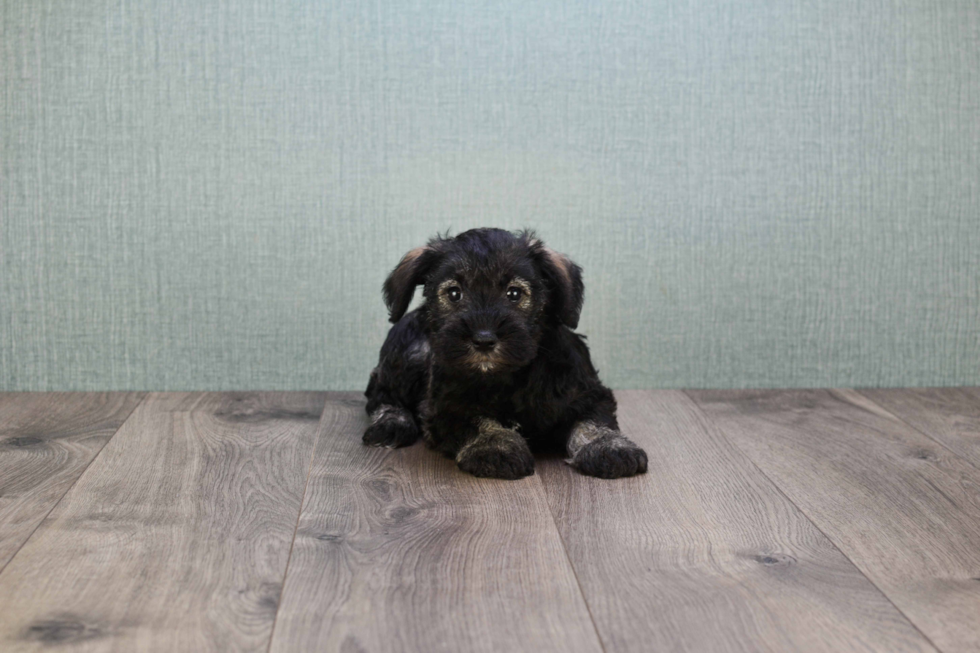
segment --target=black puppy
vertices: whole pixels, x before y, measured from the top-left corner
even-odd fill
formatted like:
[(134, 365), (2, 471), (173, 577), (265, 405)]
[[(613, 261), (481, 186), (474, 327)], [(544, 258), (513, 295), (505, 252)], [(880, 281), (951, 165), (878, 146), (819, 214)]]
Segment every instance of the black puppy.
[[(517, 479), (534, 473), (531, 449), (562, 449), (569, 463), (585, 474), (611, 479), (647, 471), (647, 453), (619, 432), (614, 394), (600, 382), (583, 338), (571, 330), (577, 326), (584, 293), (580, 267), (565, 256), (546, 247), (530, 230), (515, 234), (499, 229), (486, 228), (469, 230), (453, 238), (438, 237), (406, 254), (384, 283), (383, 294), (393, 322), (365, 392), (371, 422), (362, 439), (367, 445), (397, 447), (413, 444), (422, 433), (429, 446), (455, 459), (461, 469), (477, 476)], [(425, 304), (405, 315), (417, 285), (424, 285)]]

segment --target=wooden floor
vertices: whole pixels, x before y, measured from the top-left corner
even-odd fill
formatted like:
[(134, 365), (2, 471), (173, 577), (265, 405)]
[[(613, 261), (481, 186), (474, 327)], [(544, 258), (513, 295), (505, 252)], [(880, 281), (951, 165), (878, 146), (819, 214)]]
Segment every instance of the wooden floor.
[(367, 422), (361, 393), (0, 393), (0, 650), (231, 651), (571, 651), (980, 651), (980, 388), (935, 390), (617, 391), (622, 429), (650, 453), (649, 474), (613, 481), (582, 477), (558, 458), (538, 459), (536, 475), (516, 482), (472, 478), (421, 445), (395, 451), (363, 447), (359, 439)]

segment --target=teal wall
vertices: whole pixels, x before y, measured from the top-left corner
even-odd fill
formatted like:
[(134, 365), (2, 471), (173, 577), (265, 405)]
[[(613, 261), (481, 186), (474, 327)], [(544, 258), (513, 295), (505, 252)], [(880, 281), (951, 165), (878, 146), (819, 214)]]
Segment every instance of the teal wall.
[(536, 227), (546, 241), (584, 266), (588, 294), (581, 323), (604, 379), (614, 387), (980, 385), (980, 4), (974, 0), (766, 0), (674, 2), (298, 1), (194, 0), (0, 0), (0, 389), (362, 389), (388, 326), (379, 286), (402, 254), (436, 232), (477, 226)]

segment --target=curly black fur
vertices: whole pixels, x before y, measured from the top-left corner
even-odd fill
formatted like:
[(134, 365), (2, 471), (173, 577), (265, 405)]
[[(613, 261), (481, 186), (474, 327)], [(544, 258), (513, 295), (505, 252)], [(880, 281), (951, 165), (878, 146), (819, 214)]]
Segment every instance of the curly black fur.
[[(473, 475), (517, 479), (533, 473), (532, 450), (562, 450), (570, 463), (585, 474), (611, 479), (646, 472), (647, 454), (619, 432), (614, 394), (600, 382), (583, 337), (575, 332), (585, 294), (579, 265), (550, 249), (529, 230), (516, 233), (488, 228), (467, 231), (453, 238), (438, 236), (407, 254), (384, 282), (383, 293), (393, 324), (365, 392), (371, 423), (364, 435), (364, 444), (392, 447), (407, 446), (423, 436), (430, 447), (457, 460), (459, 467)], [(423, 285), (424, 304), (405, 314), (417, 285)]]

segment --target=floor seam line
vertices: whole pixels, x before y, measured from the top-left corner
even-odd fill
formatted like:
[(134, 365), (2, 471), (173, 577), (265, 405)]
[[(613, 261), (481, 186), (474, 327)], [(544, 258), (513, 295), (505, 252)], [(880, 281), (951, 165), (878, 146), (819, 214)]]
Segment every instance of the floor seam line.
[[(294, 530), (290, 543), (290, 547), (282, 578), (280, 590), (276, 606), (276, 612), (270, 632), (269, 641), (267, 648), (267, 653), (271, 652), (279, 614), (281, 607), (290, 564), (300, 521), (306, 504), (307, 493), (316, 451), (320, 443), (322, 432), (321, 425), (318, 424), (314, 442), (311, 450), (310, 459)], [(321, 421), (326, 413), (330, 395), (328, 394), (324, 398), (321, 416)]]
[(828, 542), (836, 550), (884, 597), (909, 624), (913, 628), (937, 651), (944, 651), (933, 640), (922, 631), (919, 627), (865, 571), (841, 549), (839, 545), (819, 526), (809, 514), (790, 497), (786, 493), (765, 471), (730, 438), (722, 427), (709, 415), (701, 407), (697, 401), (688, 390), (682, 390), (702, 416), (725, 440), (729, 445), (751, 465), (806, 519)]
[(139, 407), (143, 405), (152, 393), (147, 392), (134, 406), (98, 451), (92, 458), (69, 486), (52, 506), (14, 553), (0, 569), (0, 576), (26, 545), (30, 542), (34, 535), (64, 498), (77, 483), (101, 454), (108, 445), (122, 429)]
[(539, 484), (542, 490), (542, 494), (551, 516), (555, 531), (563, 552), (571, 570), (583, 602), (585, 606), (601, 649), (605, 653), (606, 649), (590, 606), (586, 596), (577, 572), (572, 562), (557, 522), (557, 519), (552, 508), (548, 501), (543, 479), (539, 479)]
[(932, 436), (927, 432), (915, 426), (899, 415), (890, 410), (856, 388), (851, 390), (857, 394), (900, 422), (942, 448), (980, 472), (980, 467), (967, 457), (951, 448), (950, 446)]

